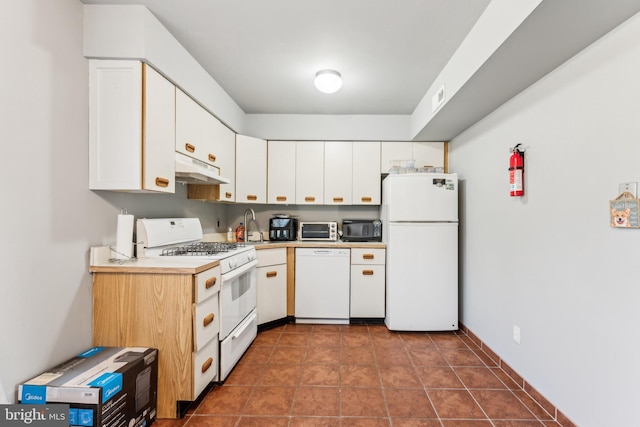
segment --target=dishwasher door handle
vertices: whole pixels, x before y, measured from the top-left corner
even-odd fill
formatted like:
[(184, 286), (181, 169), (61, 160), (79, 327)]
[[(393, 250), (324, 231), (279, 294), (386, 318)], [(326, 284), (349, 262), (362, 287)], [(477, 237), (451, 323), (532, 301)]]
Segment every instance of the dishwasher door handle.
[(332, 251), (330, 250), (326, 250), (318, 249), (313, 251), (314, 255), (331, 255), (332, 253)]

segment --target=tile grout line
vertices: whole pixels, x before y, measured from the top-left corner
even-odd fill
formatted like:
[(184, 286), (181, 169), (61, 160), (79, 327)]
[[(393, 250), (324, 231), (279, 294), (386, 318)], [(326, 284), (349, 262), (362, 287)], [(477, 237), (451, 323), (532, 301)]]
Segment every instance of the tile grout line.
[[(441, 351), (441, 348), (437, 344), (432, 338), (431, 335), (427, 334), (440, 354), (447, 363), (448, 367), (452, 370), (455, 375), (476, 404), (480, 409), (492, 426), (495, 427), (495, 425), (480, 403), (477, 401), (476, 397), (472, 394), (467, 385), (460, 377), (457, 372)], [(461, 340), (464, 345), (471, 350), (465, 342)], [(485, 362), (480, 359), (484, 366), (486, 366)]]
[[(504, 363), (503, 359), (494, 352), (478, 337), (464, 325), (460, 323), (460, 331), (475, 343), (474, 339), (467, 332), (472, 332), (473, 336), (480, 342), (479, 346), (476, 342), (477, 349), (487, 357), (496, 363), (497, 368), (501, 370), (508, 378), (512, 380), (519, 390), (524, 393), (547, 414), (551, 417), (550, 421), (556, 422), (559, 426), (563, 427), (558, 418), (558, 413), (559, 411), (557, 407), (547, 400), (547, 401), (554, 409), (555, 415), (553, 415), (533, 396), (525, 389), (526, 380), (518, 374), (522, 382), (521, 384), (506, 370), (503, 367), (503, 363), (516, 374), (517, 374), (508, 364)], [(490, 350), (493, 355), (499, 359), (497, 361), (488, 353), (484, 350), (484, 347)], [(518, 400), (526, 406), (526, 405), (514, 392), (513, 394)], [(536, 414), (534, 414), (540, 423), (544, 423), (545, 420), (541, 420)], [(574, 424), (570, 423), (567, 427), (574, 427)], [(471, 347), (470, 349), (475, 352)]]

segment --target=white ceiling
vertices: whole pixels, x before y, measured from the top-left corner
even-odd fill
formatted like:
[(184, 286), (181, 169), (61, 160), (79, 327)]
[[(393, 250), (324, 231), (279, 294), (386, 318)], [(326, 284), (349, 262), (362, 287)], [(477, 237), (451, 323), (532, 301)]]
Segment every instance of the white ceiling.
[[(236, 102), (245, 113), (280, 114), (320, 114), (407, 115), (412, 113), (435, 79), (491, 0), (277, 0), (260, 1), (236, 0), (81, 0), (87, 4), (144, 4)], [(316, 71), (326, 68), (337, 69), (343, 75), (343, 88), (335, 94), (327, 95), (319, 92), (312, 86)]]

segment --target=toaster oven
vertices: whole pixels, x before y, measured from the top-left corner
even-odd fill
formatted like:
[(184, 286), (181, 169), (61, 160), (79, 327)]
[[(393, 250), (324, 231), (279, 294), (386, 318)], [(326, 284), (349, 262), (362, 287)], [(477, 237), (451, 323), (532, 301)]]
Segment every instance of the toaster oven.
[(337, 241), (338, 233), (336, 221), (314, 222), (306, 222), (300, 221), (298, 234), (299, 240), (324, 241)]

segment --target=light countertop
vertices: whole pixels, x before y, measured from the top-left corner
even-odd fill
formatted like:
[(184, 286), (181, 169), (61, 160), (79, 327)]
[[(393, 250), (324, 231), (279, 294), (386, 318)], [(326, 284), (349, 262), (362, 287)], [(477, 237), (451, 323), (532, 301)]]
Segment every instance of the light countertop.
[[(160, 273), (167, 274), (196, 274), (219, 265), (219, 261), (199, 258), (179, 257), (164, 257), (142, 258), (120, 262), (112, 262), (109, 246), (91, 247), (89, 273), (132, 273), (136, 274), (149, 273), (156, 274)], [(361, 248), (384, 249), (386, 244), (378, 242), (344, 242), (340, 241), (334, 242), (306, 241), (266, 241), (262, 242), (247, 242), (246, 245), (254, 246), (256, 250), (282, 248)]]

